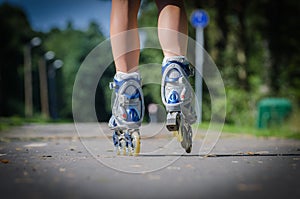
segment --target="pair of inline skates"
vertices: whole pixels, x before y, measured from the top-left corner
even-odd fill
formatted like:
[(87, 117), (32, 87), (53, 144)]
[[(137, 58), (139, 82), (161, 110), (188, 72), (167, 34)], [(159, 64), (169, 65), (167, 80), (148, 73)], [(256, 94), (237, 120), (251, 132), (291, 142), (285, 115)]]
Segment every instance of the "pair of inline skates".
[[(194, 75), (194, 71), (185, 57), (181, 56), (176, 57), (164, 58), (162, 66), (162, 71), (161, 94), (162, 101), (166, 108), (167, 113), (166, 126), (167, 129), (175, 134), (183, 147), (187, 153), (190, 153), (192, 148), (192, 133), (191, 124), (196, 123), (196, 115), (194, 105), (194, 99), (193, 90), (189, 82), (188, 77)], [(114, 82), (110, 82), (110, 88), (114, 90), (112, 101), (112, 115), (109, 122), (109, 126), (113, 131), (113, 141), (117, 154), (130, 155), (138, 155), (140, 152), (140, 135), (139, 128), (142, 122), (144, 114), (144, 102), (141, 84), (141, 76), (136, 72), (127, 74), (118, 72), (114, 78)]]

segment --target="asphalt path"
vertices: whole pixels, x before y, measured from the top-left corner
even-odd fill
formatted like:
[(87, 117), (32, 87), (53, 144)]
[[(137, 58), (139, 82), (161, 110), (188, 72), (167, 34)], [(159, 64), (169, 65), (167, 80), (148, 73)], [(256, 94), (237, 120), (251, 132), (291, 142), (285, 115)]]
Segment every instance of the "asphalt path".
[(103, 124), (84, 124), (79, 128), (72, 124), (49, 124), (45, 125), (30, 124), (0, 132), (0, 192), (1, 198), (89, 198), (194, 198), (300, 198), (300, 141), (275, 138), (258, 138), (250, 135), (223, 133), (211, 152), (203, 155), (200, 150), (205, 136), (205, 132), (194, 132), (193, 148), (192, 153), (186, 154), (172, 134), (165, 130), (162, 124), (153, 125), (149, 128), (144, 128), (142, 134), (141, 154), (137, 157), (129, 156), (117, 156), (113, 150), (111, 139), (111, 131)]

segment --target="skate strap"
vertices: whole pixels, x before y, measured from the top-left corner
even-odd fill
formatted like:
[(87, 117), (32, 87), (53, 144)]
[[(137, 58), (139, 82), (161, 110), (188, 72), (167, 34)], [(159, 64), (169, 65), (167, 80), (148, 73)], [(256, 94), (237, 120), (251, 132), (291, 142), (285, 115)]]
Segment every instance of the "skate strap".
[(184, 64), (184, 63), (173, 60), (174, 61), (169, 61), (163, 66), (162, 67), (162, 74), (163, 74), (165, 70), (168, 66), (172, 64), (176, 64), (180, 66), (183, 70), (184, 72), (187, 77), (195, 75), (194, 74), (194, 69), (191, 67), (190, 66), (187, 62), (187, 64)]
[(135, 81), (140, 85), (141, 85), (141, 80), (140, 80), (133, 78), (129, 78), (127, 79), (123, 79), (125, 80), (118, 81), (115, 79), (114, 78), (114, 82), (110, 82), (109, 85), (110, 89), (115, 89), (115, 92), (118, 92), (119, 88), (126, 82), (130, 80), (134, 80)]
[(141, 96), (139, 91), (137, 89), (136, 91), (133, 95), (123, 94), (127, 99), (139, 99)]

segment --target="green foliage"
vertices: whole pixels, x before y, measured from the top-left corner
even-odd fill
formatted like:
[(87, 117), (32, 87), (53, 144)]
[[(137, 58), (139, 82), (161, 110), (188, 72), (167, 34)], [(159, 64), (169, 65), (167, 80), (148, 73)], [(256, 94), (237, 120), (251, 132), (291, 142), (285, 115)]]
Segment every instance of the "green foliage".
[[(298, 78), (299, 76), (299, 69), (294, 67), (299, 65), (299, 47), (295, 48), (295, 44), (299, 44), (299, 39), (295, 39), (299, 33), (298, 29), (294, 29), (298, 21), (294, 17), (300, 10), (300, 3), (292, 0), (274, 2), (270, 0), (262, 1), (243, 1), (226, 0), (220, 1), (201, 2), (199, 1), (191, 2), (187, 2), (188, 11), (191, 12), (195, 6), (207, 10), (210, 16), (210, 22), (205, 31), (205, 47), (217, 65), (221, 73), (225, 84), (227, 97), (227, 111), (226, 122), (231, 124), (240, 125), (246, 125), (254, 126), (256, 117), (256, 103), (263, 97), (271, 96), (286, 97), (295, 102), (296, 107), (300, 103), (299, 96), (300, 91)], [(210, 100), (207, 92), (204, 88), (203, 120), (210, 121)], [(194, 31), (190, 35), (194, 38)]]
[(61, 85), (63, 89), (61, 98), (60, 99), (61, 103), (60, 112), (61, 117), (72, 117), (72, 97), (73, 87), (76, 75), (81, 64), (90, 51), (95, 47), (102, 41), (104, 40), (104, 37), (96, 23), (91, 22), (89, 28), (86, 32), (81, 31), (72, 29), (71, 26), (66, 30), (61, 31), (56, 29), (52, 30), (47, 36), (44, 43), (45, 49), (53, 51), (56, 53), (56, 57), (64, 61), (64, 66), (60, 69), (62, 70)]
[(241, 89), (227, 89), (226, 95), (227, 97), (227, 115), (226, 120), (228, 123), (240, 125), (245, 125), (254, 126), (255, 122), (256, 111), (256, 107), (255, 103), (256, 101), (255, 97), (251, 96), (245, 91)]

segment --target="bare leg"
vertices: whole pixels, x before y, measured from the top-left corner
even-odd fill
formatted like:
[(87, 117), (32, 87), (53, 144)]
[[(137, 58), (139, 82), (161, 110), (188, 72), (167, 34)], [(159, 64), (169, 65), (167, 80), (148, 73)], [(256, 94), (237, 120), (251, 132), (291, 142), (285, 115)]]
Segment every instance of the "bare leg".
[(138, 66), (140, 50), (139, 49), (139, 37), (137, 27), (138, 27), (137, 22), (137, 15), (139, 8), (140, 4), (140, 0), (113, 0), (112, 3), (110, 30), (111, 43), (112, 47), (113, 55), (117, 71), (127, 73), (136, 71)]
[(162, 74), (161, 93), (162, 101), (166, 108), (167, 113), (166, 128), (174, 133), (187, 153), (190, 153), (192, 148), (192, 133), (191, 126), (196, 120), (196, 114), (194, 114), (193, 90), (187, 78), (192, 75), (192, 71), (186, 58), (185, 59), (187, 48), (187, 18), (185, 13), (183, 0), (155, 0), (159, 10), (158, 27), (158, 37), (165, 57), (162, 64)]
[(186, 36), (188, 32), (187, 27), (187, 18), (184, 6), (183, 0), (155, 0), (159, 11), (158, 24), (158, 35), (161, 46), (165, 57), (179, 56), (181, 55), (185, 56), (187, 49), (187, 36)]

